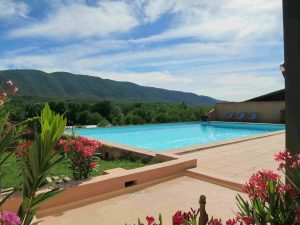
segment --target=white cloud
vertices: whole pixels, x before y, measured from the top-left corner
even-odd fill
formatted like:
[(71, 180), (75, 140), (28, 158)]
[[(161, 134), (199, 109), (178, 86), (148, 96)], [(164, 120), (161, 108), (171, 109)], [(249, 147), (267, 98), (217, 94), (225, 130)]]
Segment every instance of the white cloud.
[(57, 38), (61, 39), (65, 38), (80, 37), (105, 36), (114, 33), (126, 32), (138, 25), (138, 22), (130, 8), (126, 3), (119, 1), (101, 1), (98, 6), (89, 6), (77, 3), (65, 5), (63, 5), (54, 12), (47, 16), (47, 17), (44, 21), (38, 22), (28, 26), (16, 29), (11, 31), (10, 35), (14, 37), (33, 36), (42, 36), (48, 38)]
[(12, 0), (1, 0), (0, 3), (0, 19), (5, 19), (19, 17), (27, 17), (27, 15), (29, 11), (29, 7), (25, 4), (21, 2), (16, 2)]
[(169, 30), (144, 38), (137, 39), (130, 41), (138, 43), (145, 43), (170, 40), (180, 38), (190, 37), (207, 41), (220, 41), (224, 40), (237, 41), (246, 41), (250, 43), (254, 40), (269, 39), (281, 39), (282, 26), (278, 25), (282, 23), (281, 12), (281, 1), (277, 0), (264, 1), (262, 0), (209, 0), (198, 1), (188, 0), (184, 1), (168, 0), (155, 0), (149, 2), (145, 7), (145, 11), (146, 21), (152, 22), (156, 20), (166, 13), (176, 14), (174, 22)]
[(266, 75), (266, 74), (257, 72), (257, 74), (253, 73), (245, 74), (241, 75), (235, 74), (221, 77), (213, 82), (209, 89), (201, 89), (209, 94), (218, 93), (217, 97), (233, 101), (247, 100), (247, 99), (278, 90), (284, 87), (282, 80), (279, 73), (277, 77), (272, 76), (272, 77)]
[(160, 16), (169, 11), (174, 7), (175, 3), (175, 1), (171, 0), (167, 0), (163, 1), (159, 0), (151, 0), (153, 1), (148, 1), (146, 6), (145, 7), (145, 18), (146, 22), (153, 22), (157, 20)]

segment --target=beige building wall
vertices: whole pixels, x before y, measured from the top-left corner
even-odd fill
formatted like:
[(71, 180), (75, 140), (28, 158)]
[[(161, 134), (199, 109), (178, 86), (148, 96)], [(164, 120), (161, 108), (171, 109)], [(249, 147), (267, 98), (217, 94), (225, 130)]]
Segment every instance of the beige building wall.
[(283, 101), (270, 101), (266, 102), (250, 102), (228, 103), (219, 103), (215, 105), (215, 109), (209, 113), (209, 116), (210, 120), (225, 121), (226, 121), (226, 117), (228, 113), (233, 112), (237, 113), (242, 112), (249, 113), (253, 112), (257, 112), (259, 113), (258, 120), (257, 122), (264, 123), (280, 123), (281, 121), (281, 113), (280, 111), (285, 109), (285, 102)]

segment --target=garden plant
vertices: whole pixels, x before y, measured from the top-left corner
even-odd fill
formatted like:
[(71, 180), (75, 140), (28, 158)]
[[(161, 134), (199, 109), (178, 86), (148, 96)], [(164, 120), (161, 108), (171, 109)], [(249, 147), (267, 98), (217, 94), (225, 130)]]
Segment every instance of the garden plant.
[(97, 168), (97, 160), (100, 158), (96, 154), (96, 150), (101, 147), (101, 143), (97, 141), (83, 137), (74, 137), (66, 139), (67, 140), (62, 139), (58, 142), (57, 147), (62, 148), (65, 155), (70, 161), (70, 168), (72, 171), (74, 180), (78, 180), (87, 179), (90, 175), (93, 169)]
[[(45, 180), (55, 165), (62, 161), (65, 157), (60, 157), (53, 160), (53, 150), (64, 132), (67, 121), (64, 117), (51, 111), (48, 104), (45, 105), (39, 117), (39, 124), (35, 128), (33, 140), (22, 140), (27, 129), (26, 122), (18, 124), (13, 124), (9, 122), (9, 114), (10, 110), (8, 102), (9, 102), (8, 94), (17, 92), (18, 88), (14, 86), (12, 81), (6, 81), (6, 88), (1, 88), (0, 93), (0, 167), (2, 167), (7, 159), (15, 152), (17, 156), (18, 164), (20, 168), (20, 175), (22, 179), (21, 186), (21, 191), (23, 199), (17, 214), (14, 212), (0, 211), (0, 225), (23, 225), (38, 224), (39, 222), (31, 223), (40, 206), (43, 202), (57, 195), (61, 191), (58, 189), (53, 189), (49, 191), (42, 191), (38, 193), (45, 185)], [(0, 206), (2, 206), (5, 202), (14, 192), (12, 192), (0, 201)], [(0, 178), (6, 174), (1, 174)]]
[[(14, 86), (12, 81), (7, 81), (0, 89), (0, 168), (4, 166), (5, 163), (8, 158), (13, 152), (11, 151), (17, 140), (21, 132), (21, 131), (15, 128), (12, 124), (8, 122), (9, 114), (9, 108), (7, 107), (7, 103), (9, 100), (9, 94), (18, 92), (18, 88)], [(14, 192), (13, 191), (4, 198), (0, 200), (0, 225), (17, 225), (21, 224), (21, 220), (17, 214), (13, 212), (1, 211), (1, 207), (4, 203)], [(0, 185), (2, 179), (5, 174), (0, 172)]]

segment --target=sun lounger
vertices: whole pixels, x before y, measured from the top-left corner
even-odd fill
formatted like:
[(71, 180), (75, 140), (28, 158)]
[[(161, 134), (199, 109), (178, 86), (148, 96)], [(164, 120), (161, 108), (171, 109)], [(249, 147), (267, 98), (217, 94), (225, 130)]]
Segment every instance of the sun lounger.
[(233, 121), (235, 116), (235, 113), (234, 112), (230, 112), (229, 114), (228, 112), (226, 119), (227, 117), (227, 121)]
[(246, 120), (246, 113), (244, 112), (240, 112), (242, 113), (238, 113), (235, 119), (237, 119), (235, 120), (241, 122)]
[(257, 122), (258, 118), (258, 113), (257, 112), (253, 112), (249, 114), (248, 113), (247, 120), (250, 122)]

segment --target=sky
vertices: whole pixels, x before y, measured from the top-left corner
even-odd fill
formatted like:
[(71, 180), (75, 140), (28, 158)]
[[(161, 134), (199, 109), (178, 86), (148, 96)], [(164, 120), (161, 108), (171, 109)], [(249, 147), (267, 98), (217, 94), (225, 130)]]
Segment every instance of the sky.
[(130, 81), (141, 85), (195, 93), (229, 101), (240, 101), (283, 88), (284, 80), (279, 69), (279, 64), (283, 62), (283, 33), (281, 0), (125, 0), (121, 1), (95, 0), (0, 0), (0, 70), (9, 69), (39, 69), (47, 72), (66, 71), (78, 74), (83, 74), (121, 81)]

